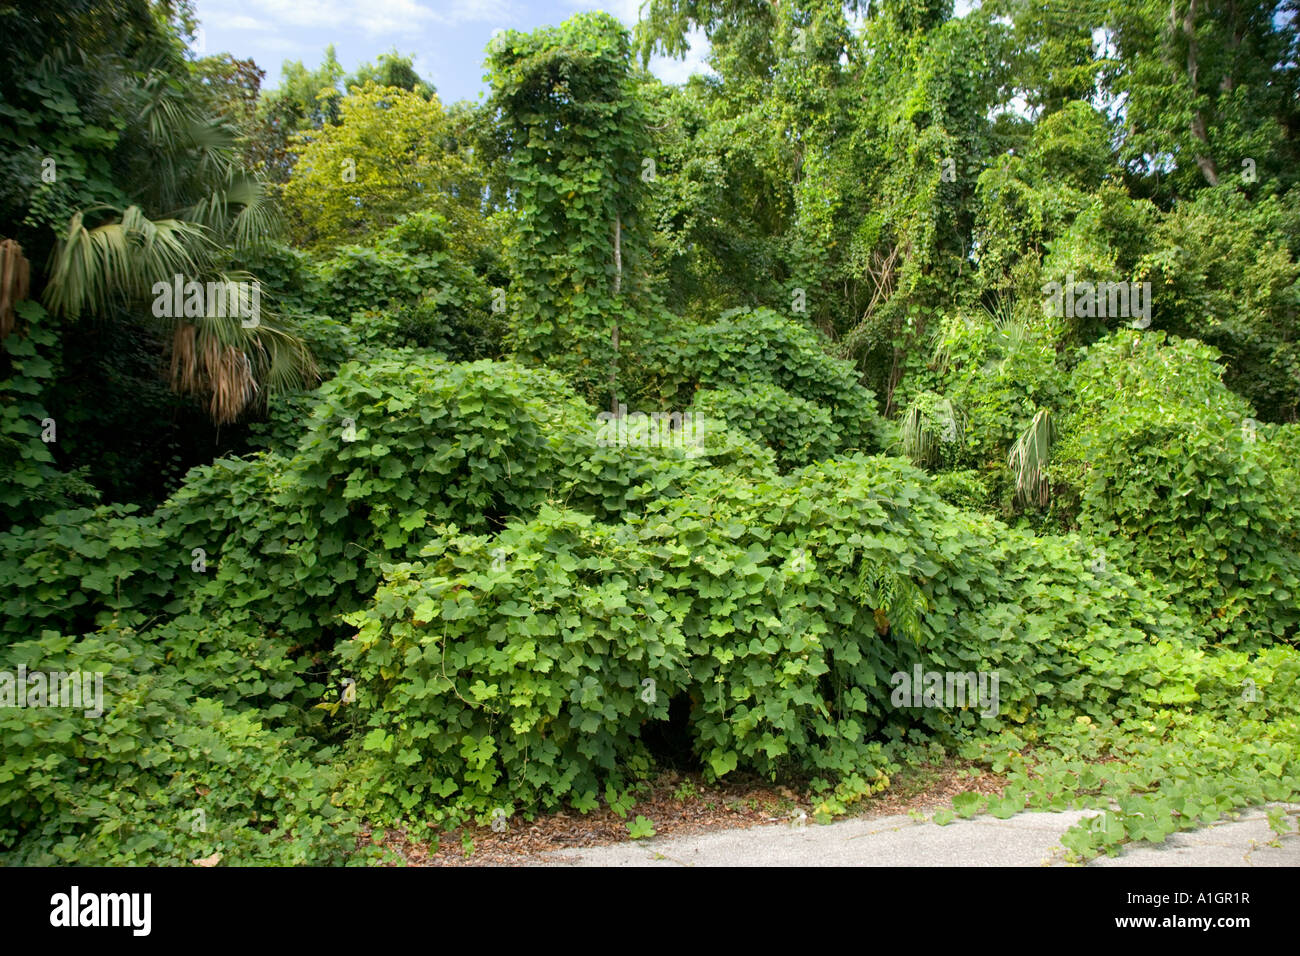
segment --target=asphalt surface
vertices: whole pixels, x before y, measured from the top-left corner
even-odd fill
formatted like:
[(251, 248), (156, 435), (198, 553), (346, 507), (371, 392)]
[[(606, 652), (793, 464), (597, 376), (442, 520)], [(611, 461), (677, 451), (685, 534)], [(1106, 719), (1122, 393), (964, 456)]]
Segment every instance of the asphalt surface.
[[(825, 825), (791, 823), (711, 832), (676, 838), (654, 838), (601, 847), (552, 851), (541, 856), (542, 865), (575, 866), (1055, 866), (1067, 865), (1060, 835), (1081, 819), (1099, 811), (1026, 812), (1004, 820), (981, 816), (940, 825), (906, 816), (848, 819)], [(1199, 830), (1172, 834), (1162, 845), (1126, 844), (1117, 856), (1094, 859), (1087, 865), (1111, 867), (1300, 866), (1300, 837), (1294, 831), (1280, 838), (1271, 830), (1263, 807), (1244, 811)], [(1300, 806), (1288, 805), (1289, 811), (1300, 811)]]

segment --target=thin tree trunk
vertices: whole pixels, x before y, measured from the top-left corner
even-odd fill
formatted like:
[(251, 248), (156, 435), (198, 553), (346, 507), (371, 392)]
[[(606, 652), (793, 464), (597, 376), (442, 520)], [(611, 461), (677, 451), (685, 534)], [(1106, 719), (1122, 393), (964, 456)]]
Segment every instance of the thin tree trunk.
[[(611, 338), (613, 354), (610, 376), (611, 413), (617, 415), (618, 411), (617, 378), (617, 370), (619, 354), (619, 326), (616, 318), (613, 325)], [(614, 288), (614, 296), (617, 301), (621, 293), (622, 268), (621, 247), (621, 215), (616, 215), (614, 227), (614, 257), (615, 265)]]
[(1233, 57), (1229, 59), (1229, 66), (1220, 83), (1220, 90), (1224, 93), (1231, 93), (1235, 85), (1233, 73), (1236, 63), (1236, 55), (1243, 38), (1238, 16), (1237, 6), (1235, 2), (1228, 2), (1228, 18), (1233, 30), (1229, 43), (1229, 49), (1233, 52)]
[(622, 269), (621, 248), (621, 216), (617, 215), (614, 226), (614, 252), (615, 266), (614, 289), (614, 296), (619, 297), (621, 290)]
[[(1198, 52), (1195, 36), (1195, 25), (1197, 0), (1190, 0), (1182, 25), (1184, 34), (1188, 41), (1187, 70), (1193, 100), (1199, 97), (1198, 78), (1199, 66), (1197, 58)], [(1205, 153), (1196, 155), (1195, 162), (1210, 186), (1218, 186), (1217, 167), (1207, 148)], [(1190, 125), (1191, 134), (1205, 146), (1209, 147), (1207, 129), (1205, 119), (1201, 110), (1197, 109), (1194, 113)]]

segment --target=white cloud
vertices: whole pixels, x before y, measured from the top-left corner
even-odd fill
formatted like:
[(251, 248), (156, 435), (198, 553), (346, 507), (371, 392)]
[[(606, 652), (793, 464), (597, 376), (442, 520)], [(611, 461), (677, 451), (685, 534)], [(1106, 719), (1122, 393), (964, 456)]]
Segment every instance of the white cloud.
[(275, 36), (262, 39), (259, 45), (266, 50), (287, 56), (296, 56), (300, 58), (306, 55), (319, 55), (319, 50), (313, 46), (291, 38), (282, 36)]
[(565, 0), (565, 6), (574, 11), (592, 11), (601, 10), (614, 16), (630, 28), (636, 24), (640, 17), (640, 9), (644, 0)]
[(501, 22), (519, 15), (519, 7), (511, 0), (452, 0), (452, 2), (437, 4), (441, 9), (434, 12), (435, 21), (448, 25), (473, 22)]
[(711, 46), (707, 38), (701, 30), (695, 29), (686, 35), (689, 48), (684, 59), (680, 60), (661, 56), (652, 57), (649, 66), (651, 72), (663, 82), (671, 84), (682, 84), (693, 74), (714, 75), (705, 61), (711, 50)]
[(410, 29), (433, 19), (434, 13), (416, 0), (369, 0), (362, 4), (333, 0), (262, 0), (260, 12), (267, 18), (281, 25), (300, 27), (323, 26), (345, 29), (358, 29), (370, 35), (374, 35)]
[(266, 31), (271, 29), (270, 25), (252, 17), (240, 15), (222, 19), (221, 25), (228, 29), (262, 31)]

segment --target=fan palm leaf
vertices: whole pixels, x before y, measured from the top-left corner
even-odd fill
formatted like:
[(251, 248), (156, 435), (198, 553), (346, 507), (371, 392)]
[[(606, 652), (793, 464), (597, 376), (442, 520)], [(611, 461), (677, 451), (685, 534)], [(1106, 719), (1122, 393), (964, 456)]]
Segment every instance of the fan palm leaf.
[(262, 181), (231, 167), (223, 185), (212, 189), (210, 193), (185, 210), (182, 218), (202, 224), (235, 246), (249, 246), (264, 241), (280, 232), (283, 226), (283, 219)]
[(72, 215), (66, 232), (57, 242), (52, 253), (43, 300), (54, 314), (76, 317), (86, 312), (104, 314), (111, 305), (144, 298), (156, 281), (168, 281), (175, 275), (196, 275), (212, 248), (209, 232), (202, 225), (173, 219), (149, 220), (137, 206), (130, 206), (116, 219), (88, 229), (85, 223), (86, 212), (118, 212), (110, 207), (97, 207)]
[(174, 391), (204, 399), (211, 419), (217, 424), (230, 424), (263, 400), (268, 392), (309, 387), (319, 379), (313, 356), (299, 338), (277, 325), (264, 323), (254, 328), (243, 328), (238, 321), (226, 318), (204, 317), (184, 320), (177, 325), (172, 339), (171, 376)]
[(1029, 424), (1012, 445), (1008, 458), (1008, 465), (1015, 476), (1017, 500), (1045, 507), (1049, 501), (1050, 486), (1047, 475), (1047, 467), (1050, 457), (1054, 435), (1053, 421), (1049, 409), (1040, 409)]

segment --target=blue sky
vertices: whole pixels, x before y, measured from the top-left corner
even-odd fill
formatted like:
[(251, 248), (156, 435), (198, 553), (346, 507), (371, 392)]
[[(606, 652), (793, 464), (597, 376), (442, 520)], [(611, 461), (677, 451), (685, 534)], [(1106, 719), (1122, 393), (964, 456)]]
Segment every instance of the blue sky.
[[(266, 73), (264, 87), (277, 86), (283, 60), (301, 60), (310, 67), (320, 63), (326, 45), (334, 43), (339, 61), (349, 71), (391, 49), (414, 55), (417, 72), (433, 83), (444, 102), (476, 98), (487, 89), (482, 81), (485, 49), (495, 29), (531, 30), (540, 26), (557, 24), (580, 11), (606, 10), (630, 27), (636, 21), (641, 0), (197, 0), (196, 8), (204, 31), (195, 52), (211, 54), (228, 52), (239, 58), (253, 58)], [(693, 72), (703, 72), (708, 41), (698, 35), (686, 61), (656, 59), (650, 67), (665, 82), (681, 82)]]

